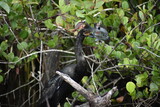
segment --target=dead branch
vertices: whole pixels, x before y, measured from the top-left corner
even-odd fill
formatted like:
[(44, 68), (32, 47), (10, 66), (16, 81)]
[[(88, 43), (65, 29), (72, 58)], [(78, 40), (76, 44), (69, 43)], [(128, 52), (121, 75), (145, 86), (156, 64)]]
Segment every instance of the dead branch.
[(68, 83), (74, 88), (88, 100), (88, 102), (81, 105), (75, 106), (78, 107), (105, 107), (111, 105), (111, 101), (110, 100), (112, 95), (118, 90), (117, 87), (113, 87), (108, 93), (103, 96), (99, 96), (95, 95), (91, 92), (85, 89), (80, 85), (72, 79), (66, 74), (62, 73), (58, 71), (55, 72), (59, 75)]

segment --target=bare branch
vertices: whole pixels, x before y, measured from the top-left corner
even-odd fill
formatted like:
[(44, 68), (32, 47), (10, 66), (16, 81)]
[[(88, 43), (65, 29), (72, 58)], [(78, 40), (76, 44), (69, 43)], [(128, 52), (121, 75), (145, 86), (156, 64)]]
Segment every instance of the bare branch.
[(93, 97), (93, 96), (91, 92), (89, 92), (81, 86), (76, 82), (70, 78), (67, 74), (64, 74), (58, 71), (55, 72), (59, 75), (68, 83), (73, 87), (81, 94), (88, 100), (91, 100), (89, 99)]
[(0, 62), (0, 64), (16, 64), (22, 60), (31, 56), (34, 55), (41, 53), (55, 52), (58, 52), (70, 54), (74, 55), (76, 53), (73, 52), (61, 50), (55, 49), (49, 49), (51, 50), (46, 50), (34, 52), (30, 54), (28, 54), (25, 56), (14, 62)]
[(83, 104), (83, 106), (82, 105), (78, 106), (75, 107), (84, 107), (84, 106), (87, 107), (91, 107), (89, 106), (94, 107), (106, 107), (108, 105), (110, 105), (111, 100), (110, 102), (111, 97), (113, 94), (114, 93), (118, 90), (117, 87), (114, 87), (105, 95), (103, 97), (95, 95), (92, 93), (88, 91), (81, 86), (73, 80), (66, 74), (64, 74), (58, 71), (55, 72), (59, 75), (68, 83), (73, 87), (81, 94), (90, 102), (88, 103)]

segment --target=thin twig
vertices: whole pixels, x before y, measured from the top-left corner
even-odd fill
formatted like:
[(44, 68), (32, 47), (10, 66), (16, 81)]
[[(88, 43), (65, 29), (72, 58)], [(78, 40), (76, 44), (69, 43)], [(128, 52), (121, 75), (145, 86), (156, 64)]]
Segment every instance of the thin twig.
[(16, 88), (11, 91), (0, 95), (0, 97), (5, 96), (14, 92), (20, 89), (21, 88), (22, 88), (34, 82), (36, 80), (34, 79), (29, 82)]
[(131, 66), (140, 67), (150, 70), (154, 70), (151, 68), (139, 65), (129, 64), (122, 64), (120, 65), (115, 65), (114, 67), (110, 67), (105, 69), (97, 70), (100, 71), (105, 71), (113, 69), (118, 68), (122, 66)]
[(147, 49), (146, 48), (137, 46), (137, 48), (146, 50), (146, 51), (159, 58), (160, 58), (160, 56)]
[(143, 33), (144, 33), (150, 29), (151, 28), (160, 24), (160, 22), (158, 23), (157, 23), (147, 28)]
[(93, 17), (94, 17), (98, 16), (101, 12), (113, 10), (115, 10), (115, 8), (109, 8), (105, 9), (93, 15)]
[(22, 57), (16, 61), (14, 62), (0, 62), (0, 64), (16, 64), (22, 60), (31, 56), (34, 55), (41, 53), (54, 52), (58, 52), (70, 54), (74, 55), (76, 53), (73, 52), (61, 50), (55, 49), (49, 49), (51, 50), (46, 50), (34, 52), (23, 57)]

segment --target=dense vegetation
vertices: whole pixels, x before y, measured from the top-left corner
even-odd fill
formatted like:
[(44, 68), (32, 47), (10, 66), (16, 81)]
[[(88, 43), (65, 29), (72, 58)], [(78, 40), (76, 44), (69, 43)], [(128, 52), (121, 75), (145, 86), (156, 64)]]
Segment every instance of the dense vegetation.
[[(85, 55), (90, 59), (95, 62), (96, 68), (92, 73), (91, 77), (85, 76), (82, 80), (82, 85), (93, 93), (102, 95), (114, 86), (117, 86), (119, 91), (112, 97), (112, 106), (145, 106), (149, 107), (160, 103), (159, 88), (160, 90), (160, 12), (160, 2), (157, 0), (2, 0), (0, 3), (0, 76), (0, 105), (7, 106), (34, 106), (40, 97), (41, 89), (41, 81), (44, 83), (47, 81), (43, 76), (48, 69), (50, 74), (54, 76), (55, 72), (50, 71), (58, 70), (62, 68), (66, 65), (75, 62), (74, 47), (75, 40), (78, 29), (74, 28), (76, 24), (81, 21), (85, 21), (93, 27), (93, 24), (101, 21), (103, 25), (107, 30), (111, 39), (107, 45), (103, 42), (95, 42), (95, 38), (86, 38), (84, 42), (86, 47), (93, 47), (92, 51), (88, 54)], [(73, 92), (72, 97), (65, 104), (66, 107), (70, 106), (70, 104), (77, 101), (82, 102), (86, 100), (76, 92)], [(54, 53), (60, 58), (55, 59), (50, 57), (47, 59), (49, 52), (56, 52), (61, 52), (61, 54)], [(54, 70), (49, 69), (53, 67), (52, 63), (58, 66)], [(92, 68), (95, 65), (91, 65)]]

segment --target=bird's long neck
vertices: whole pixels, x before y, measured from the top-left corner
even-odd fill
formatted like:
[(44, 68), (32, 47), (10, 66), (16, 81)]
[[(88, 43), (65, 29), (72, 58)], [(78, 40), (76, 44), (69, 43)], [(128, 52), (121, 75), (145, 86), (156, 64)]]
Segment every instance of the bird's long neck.
[(75, 51), (77, 63), (77, 65), (81, 65), (82, 67), (85, 66), (85, 61), (86, 63), (83, 53), (82, 45), (83, 46), (82, 44), (84, 39), (84, 36), (82, 36), (83, 34), (83, 30), (81, 30), (78, 34), (76, 42)]

